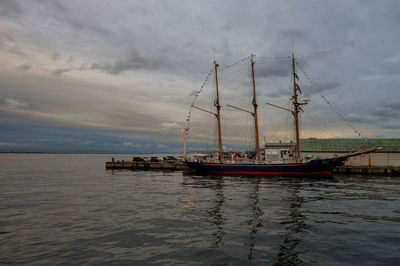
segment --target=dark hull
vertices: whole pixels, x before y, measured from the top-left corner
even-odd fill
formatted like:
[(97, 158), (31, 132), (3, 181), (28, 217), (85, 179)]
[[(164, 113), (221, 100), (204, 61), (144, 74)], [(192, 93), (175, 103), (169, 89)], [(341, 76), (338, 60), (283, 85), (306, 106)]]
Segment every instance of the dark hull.
[(345, 159), (339, 158), (335, 158), (331, 159), (313, 160), (307, 163), (275, 164), (225, 164), (219, 163), (197, 162), (185, 162), (187, 166), (196, 171), (209, 174), (228, 174), (251, 175), (275, 175), (306, 176), (304, 175), (313, 176), (329, 176), (334, 168), (342, 164)]

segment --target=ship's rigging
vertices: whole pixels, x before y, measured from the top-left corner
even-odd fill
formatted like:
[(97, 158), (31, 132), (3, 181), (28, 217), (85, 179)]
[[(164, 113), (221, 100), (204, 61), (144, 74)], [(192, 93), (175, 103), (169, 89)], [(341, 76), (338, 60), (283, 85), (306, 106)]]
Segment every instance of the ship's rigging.
[[(207, 73), (206, 77), (198, 90), (194, 92), (194, 97), (186, 119), (187, 123), (183, 131), (186, 138), (191, 129), (191, 119), (193, 108), (204, 111), (216, 117), (218, 130), (215, 135), (218, 137), (218, 156), (221, 161), (223, 154), (223, 136), (222, 132), (223, 128), (221, 124), (221, 112), (222, 106), (220, 102), (218, 83), (218, 74), (234, 67), (248, 63), (251, 65), (251, 74), (253, 94), (252, 104), (254, 109), (251, 111), (229, 104), (226, 105), (242, 111), (247, 112), (254, 118), (252, 122), (254, 127), (253, 131), (254, 149), (257, 160), (261, 160), (260, 149), (260, 142), (258, 118), (256, 91), (255, 70), (254, 71), (255, 59), (264, 60), (274, 60), (287, 61), (291, 63), (292, 71), (292, 101), (293, 109), (286, 108), (269, 102), (266, 104), (286, 110), (292, 113), (294, 120), (296, 152), (296, 156), (299, 161), (301, 156), (300, 143), (300, 113), (305, 111), (302, 106), (308, 103), (308, 99), (299, 101), (298, 96), (303, 92), (298, 83), (299, 77), (295, 69), (299, 69), (311, 86), (330, 107), (337, 116), (347, 124), (358, 137), (362, 137), (366, 139), (359, 129), (350, 122), (342, 113), (335, 103), (324, 94), (316, 82), (312, 80), (308, 74), (296, 61), (294, 55), (281, 57), (257, 57), (253, 54), (228, 65), (219, 67), (219, 63), (215, 62), (213, 68)], [(213, 104), (217, 111), (211, 111), (196, 105), (196, 101), (198, 97), (203, 91), (209, 82), (211, 76), (215, 76), (216, 92), (217, 96)], [(307, 111), (306, 114), (309, 115), (314, 122), (320, 120), (311, 112)], [(325, 128), (325, 132), (329, 131), (325, 125), (318, 125)]]

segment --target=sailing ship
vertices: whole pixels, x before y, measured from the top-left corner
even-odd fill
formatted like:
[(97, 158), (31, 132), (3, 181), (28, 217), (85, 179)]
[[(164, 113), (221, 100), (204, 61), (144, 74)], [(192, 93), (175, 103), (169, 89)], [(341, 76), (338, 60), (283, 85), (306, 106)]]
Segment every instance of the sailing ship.
[(214, 60), (214, 69), (216, 85), (216, 100), (213, 102), (217, 112), (213, 112), (199, 107), (192, 103), (192, 107), (205, 112), (215, 115), (217, 120), (218, 132), (218, 144), (219, 148), (218, 155), (218, 161), (204, 160), (200, 161), (196, 160), (185, 160), (185, 164), (190, 168), (196, 171), (209, 174), (229, 174), (252, 175), (273, 175), (310, 176), (329, 176), (334, 168), (343, 164), (348, 158), (365, 154), (371, 153), (379, 149), (375, 147), (360, 151), (325, 159), (311, 159), (307, 160), (301, 157), (300, 137), (300, 125), (299, 113), (303, 110), (302, 106), (307, 104), (309, 100), (298, 101), (301, 90), (297, 83), (299, 78), (296, 72), (296, 62), (293, 52), (291, 57), (292, 65), (293, 93), (291, 100), (294, 109), (290, 109), (269, 103), (265, 103), (288, 111), (293, 114), (295, 125), (295, 137), (294, 154), (293, 159), (270, 163), (261, 160), (259, 137), (257, 104), (254, 67), (255, 63), (253, 53), (250, 58), (252, 78), (253, 100), (252, 99), (253, 111), (246, 110), (232, 105), (227, 105), (233, 108), (250, 113), (254, 119), (255, 149), (256, 161), (238, 163), (237, 161), (230, 161), (224, 160), (221, 126), (221, 109), (218, 85), (218, 69), (219, 65)]

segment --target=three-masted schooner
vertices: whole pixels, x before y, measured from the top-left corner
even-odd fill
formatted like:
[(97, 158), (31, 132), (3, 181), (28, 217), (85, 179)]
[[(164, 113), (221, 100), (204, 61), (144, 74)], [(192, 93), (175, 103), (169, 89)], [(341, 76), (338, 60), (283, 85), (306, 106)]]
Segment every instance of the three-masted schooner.
[(261, 160), (259, 141), (257, 104), (254, 67), (255, 63), (253, 53), (251, 56), (251, 62), (253, 98), (252, 103), (253, 107), (253, 111), (246, 110), (232, 105), (227, 105), (233, 108), (250, 113), (254, 117), (255, 148), (256, 160), (249, 163), (234, 163), (231, 161), (224, 161), (221, 126), (221, 108), (219, 96), (218, 79), (218, 64), (214, 60), (214, 67), (216, 86), (216, 98), (214, 105), (216, 108), (216, 113), (199, 107), (192, 104), (192, 107), (214, 115), (217, 119), (218, 131), (218, 141), (219, 147), (218, 162), (204, 161), (195, 161), (185, 160), (186, 165), (192, 169), (201, 172), (211, 174), (230, 174), (253, 175), (292, 175), (296, 176), (305, 175), (313, 176), (330, 175), (333, 169), (338, 166), (343, 164), (348, 158), (374, 152), (380, 148), (373, 148), (326, 159), (314, 159), (304, 162), (301, 157), (300, 138), (299, 113), (303, 110), (302, 106), (308, 103), (307, 99), (299, 102), (298, 97), (301, 90), (297, 83), (298, 76), (296, 73), (296, 62), (293, 52), (291, 58), (292, 64), (293, 86), (293, 93), (291, 101), (293, 105), (293, 110), (268, 103), (267, 104), (289, 111), (293, 114), (295, 123), (295, 155), (294, 160), (270, 163), (266, 163)]

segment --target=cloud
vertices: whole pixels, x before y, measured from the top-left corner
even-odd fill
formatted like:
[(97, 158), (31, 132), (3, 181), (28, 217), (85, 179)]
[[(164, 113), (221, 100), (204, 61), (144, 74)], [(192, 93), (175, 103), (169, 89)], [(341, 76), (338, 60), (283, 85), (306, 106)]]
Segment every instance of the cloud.
[(9, 1), (5, 0), (7, 1), (0, 1), (0, 16), (7, 17), (12, 17), (19, 16), (22, 12), (22, 10), (20, 6), (17, 1)]
[(142, 54), (135, 48), (131, 48), (129, 53), (127, 54), (125, 58), (120, 59), (111, 64), (105, 64), (93, 63), (91, 67), (92, 71), (97, 69), (102, 70), (114, 75), (118, 75), (126, 71), (131, 70), (142, 70), (140, 69), (154, 70), (167, 65), (162, 57), (156, 56), (152, 56), (150, 55), (146, 56)]
[(0, 147), (26, 147), (33, 146), (33, 144), (27, 143), (23, 143), (7, 142), (0, 142)]
[(269, 91), (263, 94), (268, 98), (278, 98), (282, 96), (286, 96), (288, 99), (290, 96), (290, 95), (287, 90), (273, 90), (275, 91), (267, 90)]
[(392, 120), (396, 118), (400, 115), (400, 101), (398, 100), (391, 100), (377, 106), (376, 108), (371, 111), (371, 114), (377, 118), (379, 120)]
[(358, 78), (362, 81), (379, 81), (385, 79), (384, 75), (376, 73), (372, 73), (374, 74), (364, 75), (358, 76)]
[(74, 59), (74, 57), (72, 55), (70, 56), (69, 57), (67, 61), (70, 65), (73, 61)]
[(123, 142), (122, 145), (126, 147), (136, 148), (140, 148), (142, 145), (134, 143), (130, 141), (125, 141), (127, 142)]
[(364, 112), (362, 115), (354, 113), (345, 116), (352, 122), (360, 123), (364, 124), (375, 125), (381, 128), (390, 129), (400, 129), (400, 121), (396, 118), (400, 116), (400, 100), (390, 100), (383, 103), (375, 104), (373, 108), (369, 108), (366, 110), (359, 110)]
[[(341, 86), (341, 84), (339, 81), (333, 80), (321, 80), (323, 81), (316, 82), (314, 81), (318, 86), (319, 89), (322, 90), (323, 93), (329, 90), (332, 90), (337, 88)], [(303, 94), (304, 97), (310, 97), (315, 94), (318, 94), (318, 91), (309, 83), (304, 83), (304, 82), (300, 84)]]
[(165, 150), (169, 149), (169, 146), (168, 146), (164, 144), (158, 144), (156, 147), (160, 149)]
[(394, 56), (390, 56), (392, 57), (385, 58), (384, 63), (391, 64), (395, 64), (400, 62), (400, 55), (396, 55)]
[(52, 75), (60, 77), (58, 76), (60, 76), (65, 73), (70, 71), (74, 69), (71, 68), (58, 68), (52, 71), (51, 72)]
[(61, 55), (57, 52), (55, 51), (51, 54), (51, 58), (53, 62), (55, 62), (61, 59)]
[(26, 64), (23, 64), (17, 67), (18, 70), (25, 71), (29, 71), (32, 67), (32, 65), (28, 63), (24, 63)]
[(175, 122), (163, 122), (159, 125), (164, 129), (175, 129), (180, 128), (179, 124), (178, 124)]
[(28, 107), (28, 104), (25, 102), (21, 101), (11, 98), (6, 98), (5, 101), (5, 107), (8, 109), (13, 109), (11, 110), (17, 109), (24, 108)]
[(26, 57), (27, 55), (27, 54), (21, 47), (17, 45), (14, 45), (10, 47), (9, 46), (8, 51), (16, 55), (18, 55), (22, 57)]
[(400, 100), (391, 100), (383, 104), (383, 107), (397, 112), (400, 111)]
[(268, 62), (265, 64), (261, 64), (257, 65), (257, 67), (255, 73), (258, 77), (267, 77), (271, 76), (286, 77), (290, 75), (291, 71), (290, 64), (285, 60), (277, 60), (275, 61)]
[(375, 119), (373, 117), (364, 115), (354, 114), (356, 113), (353, 113), (346, 115), (346, 117), (349, 121), (359, 123), (370, 123), (375, 121)]

